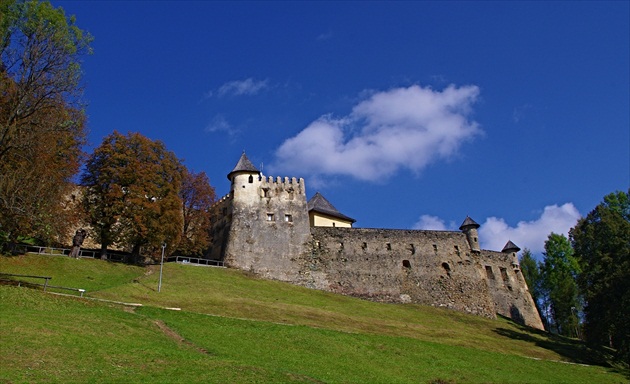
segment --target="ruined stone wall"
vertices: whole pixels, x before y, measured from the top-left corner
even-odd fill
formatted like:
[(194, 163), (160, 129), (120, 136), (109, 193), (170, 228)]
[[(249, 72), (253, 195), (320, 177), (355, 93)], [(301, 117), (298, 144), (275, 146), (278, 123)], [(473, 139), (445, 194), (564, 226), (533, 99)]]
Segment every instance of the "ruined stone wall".
[(349, 228), (330, 228), (312, 227), (313, 241), (312, 252), (301, 258), (299, 284), (314, 288), (380, 301), (395, 302), (412, 302), (448, 308), (488, 317), (495, 317), (494, 305), (477, 258), (472, 257), (465, 235), (459, 232)]
[(225, 254), (225, 263), (229, 266), (251, 271), (264, 277), (286, 281), (294, 281), (298, 271), (295, 262), (296, 256), (303, 254), (310, 241), (310, 230), (305, 188), (303, 179), (289, 178), (279, 179), (254, 177), (253, 181), (245, 176), (236, 176), (233, 185), (232, 216)]
[(512, 252), (498, 252), (486, 250), (482, 250), (480, 256), (486, 277), (487, 282), (496, 312), (501, 315), (536, 328), (544, 329), (540, 316), (529, 291), (527, 285), (520, 269), (516, 253)]
[(223, 260), (230, 230), (232, 222), (232, 195), (228, 194), (217, 201), (211, 208), (211, 223), (210, 228), (211, 246), (208, 253), (205, 257), (212, 260)]
[[(515, 270), (515, 254), (489, 251), (473, 252), (463, 232), (377, 229), (312, 227), (312, 248), (299, 259), (299, 274), (295, 283), (309, 287), (378, 301), (393, 302), (411, 302), (447, 308), (492, 318), (498, 313), (537, 328), (543, 328), (521, 274)], [(496, 272), (493, 278), (489, 278), (487, 272), (488, 268)]]

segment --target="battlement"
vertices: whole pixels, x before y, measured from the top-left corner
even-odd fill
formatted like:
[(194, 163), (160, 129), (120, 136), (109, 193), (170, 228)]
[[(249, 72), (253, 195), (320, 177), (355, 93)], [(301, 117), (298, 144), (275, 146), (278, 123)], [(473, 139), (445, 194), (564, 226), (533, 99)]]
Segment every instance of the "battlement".
[(269, 177), (260, 177), (260, 189), (262, 197), (273, 197), (283, 193), (294, 194), (296, 193), (305, 197), (306, 193), (305, 183), (303, 178), (276, 177), (270, 176)]
[(218, 206), (225, 204), (225, 202), (232, 199), (232, 194), (228, 193), (214, 202), (211, 207), (211, 209), (213, 209)]

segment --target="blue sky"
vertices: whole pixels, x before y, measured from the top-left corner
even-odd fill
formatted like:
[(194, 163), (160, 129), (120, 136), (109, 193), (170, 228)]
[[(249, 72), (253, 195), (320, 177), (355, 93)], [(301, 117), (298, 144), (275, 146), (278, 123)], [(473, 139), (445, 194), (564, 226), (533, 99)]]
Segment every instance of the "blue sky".
[(52, 1), (77, 17), (77, 25), (94, 35), (94, 54), (84, 59), (85, 98), (90, 129), (88, 153), (110, 133), (136, 131), (166, 144), (193, 172), (205, 171), (220, 197), (229, 191), (227, 176), (244, 150), (265, 175), (305, 177), (308, 198), (319, 191), (343, 213), (356, 219), (358, 227), (456, 229), (468, 214), (481, 225), (480, 239), (484, 248), (500, 250), (508, 239), (539, 254), (550, 231), (564, 233), (611, 192), (630, 186), (630, 2), (194, 2)]

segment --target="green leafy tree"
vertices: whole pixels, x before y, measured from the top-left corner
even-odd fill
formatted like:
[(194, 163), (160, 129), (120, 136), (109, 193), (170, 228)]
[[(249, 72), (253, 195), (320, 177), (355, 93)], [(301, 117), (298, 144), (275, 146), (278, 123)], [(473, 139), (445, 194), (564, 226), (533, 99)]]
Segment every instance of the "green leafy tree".
[(603, 201), (571, 230), (570, 236), (574, 250), (582, 269), (578, 282), (585, 297), (585, 334), (587, 341), (600, 345), (609, 345), (617, 350), (620, 357), (630, 364), (630, 189), (627, 193), (619, 191), (605, 196)]
[(560, 234), (551, 233), (545, 243), (544, 260), (541, 265), (542, 287), (548, 297), (552, 325), (556, 327), (559, 334), (577, 337), (579, 333), (579, 322), (578, 313), (582, 307), (576, 279), (580, 271), (577, 259), (573, 255), (573, 250), (567, 237)]
[(101, 258), (105, 255), (108, 246), (115, 244), (131, 250), (133, 256), (138, 256), (142, 246), (148, 254), (156, 255), (164, 242), (171, 248), (179, 242), (182, 224), (181, 200), (179, 196), (181, 184), (182, 165), (173, 153), (167, 150), (161, 141), (153, 141), (138, 133), (130, 133), (126, 135), (115, 132), (106, 138), (88, 159), (85, 172), (82, 177), (82, 183), (86, 188), (84, 195), (84, 205), (95, 233), (95, 239), (101, 243)]
[(80, 57), (89, 51), (90, 36), (78, 28), (73, 17), (67, 18), (62, 8), (53, 8), (49, 2), (0, 0), (0, 56), (2, 60), (0, 67), (0, 229), (10, 241), (15, 241), (18, 235), (36, 236), (48, 242), (59, 240), (71, 218), (63, 215), (62, 203), (72, 186), (69, 179), (78, 171), (82, 153), (81, 148), (85, 141), (84, 116), (80, 99)]
[(209, 180), (205, 172), (195, 173), (191, 172), (184, 168), (182, 173), (182, 187), (180, 191), (180, 197), (182, 201), (183, 224), (182, 235), (177, 251), (187, 255), (192, 255), (201, 256), (208, 248), (210, 244), (210, 237), (209, 233), (211, 213), (210, 208), (215, 200), (215, 190), (210, 184)]

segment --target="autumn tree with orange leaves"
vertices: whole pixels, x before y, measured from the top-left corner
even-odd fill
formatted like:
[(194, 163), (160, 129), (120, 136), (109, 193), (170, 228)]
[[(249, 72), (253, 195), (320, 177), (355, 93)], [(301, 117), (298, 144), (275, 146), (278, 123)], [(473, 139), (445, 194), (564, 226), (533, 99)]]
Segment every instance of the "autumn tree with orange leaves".
[(37, 237), (45, 243), (61, 243), (74, 217), (63, 209), (64, 196), (68, 195), (72, 187), (71, 178), (78, 172), (85, 136), (83, 107), (80, 101), (80, 57), (89, 52), (91, 37), (75, 26), (74, 18), (66, 16), (61, 8), (54, 8), (49, 2), (0, 0), (0, 130), (0, 228), (1, 242), (15, 242), (19, 236)]
[(210, 209), (215, 200), (215, 190), (210, 184), (209, 180), (205, 172), (193, 173), (184, 168), (182, 180), (182, 187), (179, 195), (182, 201), (183, 226), (182, 231), (182, 236), (176, 252), (187, 255), (200, 256), (208, 249), (211, 240), (209, 234), (210, 220), (211, 216)]
[(173, 250), (179, 242), (183, 224), (180, 191), (183, 166), (173, 153), (167, 150), (162, 142), (152, 140), (138, 133), (130, 133), (123, 135), (116, 131), (104, 139), (103, 143), (89, 156), (81, 182), (85, 188), (83, 202), (97, 242), (101, 243), (101, 257), (105, 257), (108, 246), (115, 245), (131, 251), (133, 256), (139, 256), (141, 252), (145, 255), (157, 256), (163, 243)]

